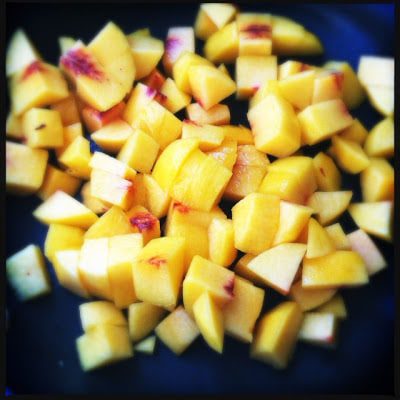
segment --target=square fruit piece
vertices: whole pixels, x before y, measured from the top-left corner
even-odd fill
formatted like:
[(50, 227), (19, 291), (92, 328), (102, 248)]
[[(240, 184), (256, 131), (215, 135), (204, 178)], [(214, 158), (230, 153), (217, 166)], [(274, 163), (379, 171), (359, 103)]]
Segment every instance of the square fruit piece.
[(58, 224), (50, 224), (47, 233), (44, 245), (44, 252), (46, 257), (53, 263), (53, 258), (56, 252), (60, 250), (75, 249), (80, 249), (83, 243), (85, 231), (80, 228), (66, 225)]
[(170, 193), (173, 199), (195, 209), (203, 211), (210, 211), (220, 199), (227, 184), (233, 173), (226, 168), (219, 162), (196, 149), (189, 155), (183, 164), (173, 183)]
[(218, 68), (206, 65), (194, 65), (189, 68), (188, 75), (191, 92), (194, 98), (203, 108), (207, 110), (231, 95), (236, 91), (236, 83), (231, 78), (221, 71)]
[(45, 200), (58, 190), (60, 190), (72, 196), (74, 196), (78, 190), (81, 182), (79, 179), (68, 174), (61, 170), (50, 165), (48, 165), (46, 171), (43, 183), (39, 190), (37, 194), (43, 201)]
[(139, 129), (136, 129), (123, 145), (117, 157), (118, 160), (123, 162), (137, 171), (144, 173), (150, 173), (155, 162), (159, 151), (159, 145), (151, 136)]
[(317, 187), (314, 171), (313, 162), (312, 158), (303, 156), (293, 156), (277, 160), (270, 164), (268, 168), (268, 172), (264, 178), (258, 191), (262, 193), (273, 194), (277, 195), (283, 200), (299, 204), (305, 204), (308, 198), (313, 194)]
[(342, 286), (357, 286), (365, 284), (369, 281), (367, 270), (364, 262), (360, 255), (353, 251), (340, 250), (324, 256), (310, 259), (305, 258), (303, 263), (302, 278), (302, 287), (311, 289), (336, 288)]
[[(232, 209), (232, 217), (234, 229), (235, 246), (238, 250), (256, 255), (261, 253), (271, 247), (275, 235), (279, 224), (279, 220), (280, 200), (278, 196), (259, 193), (252, 193), (247, 196), (236, 204)], [(265, 233), (261, 236), (258, 234), (261, 230)]]
[(69, 290), (78, 296), (85, 298), (89, 298), (90, 296), (85, 286), (84, 286), (80, 275), (78, 266), (79, 262), (80, 250), (59, 250), (54, 253), (53, 260), (53, 264), (54, 268), (59, 284), (65, 288)]
[(109, 238), (99, 238), (97, 239), (85, 239), (81, 249), (78, 268), (83, 284), (91, 295), (112, 301), (113, 300), (108, 273)]
[(297, 243), (284, 243), (267, 250), (260, 254), (250, 261), (247, 268), (259, 277), (266, 285), (270, 286), (282, 294), (286, 296), (289, 292), (294, 279), (306, 252), (307, 247), (305, 244)]
[(224, 326), (225, 332), (237, 339), (247, 343), (251, 343), (253, 339), (253, 332), (256, 321), (260, 314), (263, 304), (265, 292), (264, 290), (255, 286), (251, 282), (236, 276), (235, 275), (234, 291), (233, 289), (234, 298), (223, 308)]
[(166, 310), (161, 307), (156, 306), (152, 304), (144, 302), (137, 302), (129, 306), (128, 313), (129, 332), (131, 340), (134, 342), (138, 342), (149, 334), (158, 324), (162, 318), (166, 314)]
[(178, 298), (179, 292), (183, 277), (184, 271), (184, 256), (185, 242), (183, 238), (178, 238), (165, 237), (152, 240), (142, 249), (133, 265), (133, 277), (136, 294), (139, 300), (145, 301), (163, 308), (170, 310), (175, 308)]
[(76, 342), (80, 363), (83, 370), (86, 371), (92, 370), (108, 364), (132, 357), (133, 353), (132, 345), (130, 341), (127, 327), (108, 325), (97, 325), (90, 331), (79, 337)]
[(313, 145), (331, 137), (336, 133), (352, 125), (353, 119), (349, 113), (345, 104), (341, 99), (334, 99), (310, 105), (303, 110), (298, 114), (298, 119), (300, 123), (302, 135), (302, 141), (304, 144)]
[(14, 194), (27, 195), (36, 192), (41, 186), (43, 182), (46, 170), (48, 158), (48, 151), (41, 149), (33, 149), (25, 145), (6, 141), (6, 191)]
[(144, 35), (137, 31), (127, 35), (127, 37), (131, 52), (133, 56), (136, 71), (135, 78), (137, 80), (141, 79), (147, 76), (154, 70), (161, 59), (164, 52), (164, 44), (162, 40), (153, 37), (149, 34)]
[(143, 237), (139, 234), (131, 233), (133, 234), (118, 235), (114, 236), (109, 239), (108, 272), (109, 280), (114, 303), (118, 308), (125, 308), (137, 300), (134, 286), (132, 270), (132, 265), (143, 246)]
[(177, 355), (182, 354), (198, 336), (200, 332), (195, 322), (185, 310), (182, 306), (178, 306), (177, 308), (159, 323), (155, 330), (156, 334), (163, 343)]
[(100, 148), (109, 153), (114, 154), (118, 153), (121, 149), (126, 141), (134, 132), (131, 126), (127, 123), (121, 119), (116, 119), (105, 126), (96, 131), (91, 134), (91, 138)]
[(73, 176), (87, 180), (90, 179), (91, 167), (90, 169), (89, 163), (91, 159), (90, 143), (87, 139), (79, 135), (73, 139), (73, 140), (61, 155), (59, 158), (59, 163), (66, 169), (67, 173)]
[(237, 146), (237, 157), (232, 170), (232, 176), (224, 192), (224, 197), (233, 200), (239, 200), (252, 193), (257, 191), (267, 171), (269, 160), (267, 156), (262, 152), (256, 149), (254, 145), (249, 144), (247, 145), (241, 145)]
[(60, 158), (64, 152), (68, 147), (74, 140), (78, 136), (82, 137), (83, 135), (83, 131), (82, 124), (79, 122), (66, 126), (63, 127), (63, 145), (60, 147), (55, 148), (55, 152), (58, 159), (60, 159)]
[(9, 257), (6, 261), (6, 271), (8, 282), (15, 291), (18, 298), (22, 301), (27, 301), (40, 296), (47, 294), (51, 291), (51, 287), (49, 277), (46, 268), (44, 258), (39, 247), (35, 245), (31, 244)]
[(237, 12), (235, 5), (228, 3), (202, 3), (199, 8), (194, 27), (196, 36), (197, 37), (202, 40), (205, 40), (213, 34), (221, 29), (229, 22), (234, 18)]
[(56, 223), (79, 227), (87, 230), (98, 218), (96, 214), (95, 214), (76, 199), (61, 191), (57, 191), (33, 211), (33, 216), (43, 223), (48, 224)]
[(224, 334), (224, 322), (222, 310), (218, 307), (208, 291), (202, 293), (193, 305), (193, 312), (196, 323), (203, 337), (208, 345), (215, 351), (221, 354), (223, 352)]
[(281, 369), (286, 367), (291, 357), (294, 350), (303, 319), (303, 315), (299, 306), (294, 302), (287, 301), (280, 304), (262, 317), (257, 326), (255, 336), (251, 346), (251, 357), (270, 364), (276, 368)]
[(117, 308), (113, 303), (107, 301), (103, 301), (93, 301), (84, 303), (79, 306), (79, 312), (81, 324), (84, 332), (88, 332), (92, 329), (98, 325), (106, 325), (123, 326), (127, 326), (127, 321), (122, 311)]
[(10, 91), (12, 108), (17, 116), (21, 115), (26, 111), (35, 107), (41, 107), (53, 104), (68, 97), (69, 95), (67, 84), (59, 69), (54, 66), (45, 63), (41, 61), (35, 60), (22, 70), (14, 74), (11, 79)]
[(198, 139), (178, 139), (170, 144), (160, 155), (152, 171), (152, 176), (157, 182), (163, 190), (169, 192), (177, 176), (189, 155), (195, 151), (198, 147), (199, 142)]
[(192, 261), (183, 283), (183, 300), (186, 311), (191, 315), (193, 315), (193, 306), (198, 298), (206, 291), (210, 292), (214, 300), (219, 307), (223, 307), (227, 303), (233, 299), (234, 281), (234, 274), (233, 272), (214, 263), (200, 256), (195, 256)]
[(313, 312), (309, 312), (304, 314), (304, 318), (302, 324), (299, 334), (299, 340), (305, 341), (317, 345), (328, 346), (330, 347), (334, 345), (336, 332), (337, 328), (337, 319), (333, 314), (327, 313)]
[(233, 63), (238, 56), (239, 40), (237, 26), (237, 22), (233, 21), (225, 26), (220, 30), (211, 35), (206, 42), (204, 48), (204, 53), (207, 59), (215, 63)]
[(254, 136), (255, 145), (258, 150), (277, 157), (286, 157), (297, 151), (300, 147), (300, 126), (293, 108), (291, 104), (282, 97), (272, 94), (270, 94), (249, 111), (247, 116)]
[(63, 127), (59, 111), (44, 109), (32, 108), (23, 115), (23, 129), (27, 145), (31, 147), (48, 148), (55, 148), (63, 145)]

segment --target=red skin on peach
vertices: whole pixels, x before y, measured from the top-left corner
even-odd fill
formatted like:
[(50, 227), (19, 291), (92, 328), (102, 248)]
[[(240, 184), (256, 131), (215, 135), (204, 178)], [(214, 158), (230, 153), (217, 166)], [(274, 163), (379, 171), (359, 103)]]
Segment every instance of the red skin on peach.
[(40, 61), (33, 61), (32, 63), (27, 66), (22, 75), (20, 79), (22, 81), (26, 79), (33, 74), (38, 72), (42, 72), (46, 71), (45, 67), (43, 65)]
[(147, 231), (152, 230), (157, 222), (157, 218), (152, 215), (151, 213), (145, 212), (141, 212), (130, 218), (130, 222), (132, 226), (136, 227), (139, 231), (141, 233), (145, 231)]
[(340, 71), (335, 71), (332, 73), (335, 79), (335, 82), (338, 89), (341, 90), (343, 86), (344, 78), (344, 74)]
[(101, 112), (89, 106), (85, 106), (82, 111), (82, 116), (87, 126), (90, 131), (94, 131), (99, 129), (116, 119), (120, 117), (125, 107), (125, 102), (121, 102), (116, 105), (108, 110), (103, 112)]
[(174, 63), (177, 59), (182, 51), (182, 41), (179, 37), (171, 36), (166, 39), (165, 47), (166, 55), (171, 63)]
[(143, 81), (143, 83), (149, 87), (158, 91), (160, 90), (166, 79), (164, 75), (157, 69), (154, 69), (149, 76), (146, 77)]
[(199, 124), (195, 121), (188, 119), (184, 119), (183, 122), (184, 123), (196, 126), (200, 126), (200, 124)]
[(229, 280), (223, 287), (225, 291), (230, 297), (234, 297), (234, 279), (233, 277), (229, 279)]
[(99, 71), (95, 63), (90, 54), (86, 52), (81, 48), (76, 49), (72, 49), (60, 58), (60, 63), (69, 71), (74, 75), (77, 76), (83, 75), (95, 80), (101, 80), (103, 77), (103, 72)]
[(158, 268), (162, 265), (167, 263), (166, 259), (163, 258), (158, 256), (153, 256), (155, 257), (151, 257), (148, 261), (148, 263)]
[(177, 210), (179, 212), (183, 214), (187, 214), (190, 210), (190, 208), (182, 203), (178, 202), (176, 202), (173, 204), (173, 208)]
[(269, 25), (261, 24), (251, 24), (242, 29), (241, 32), (242, 33), (246, 34), (247, 38), (251, 39), (260, 38), (265, 38), (267, 39), (271, 37), (271, 28)]

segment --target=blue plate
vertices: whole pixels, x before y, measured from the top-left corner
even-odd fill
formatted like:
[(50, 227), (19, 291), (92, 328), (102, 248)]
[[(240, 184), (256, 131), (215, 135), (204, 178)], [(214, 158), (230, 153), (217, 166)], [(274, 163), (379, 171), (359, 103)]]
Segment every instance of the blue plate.
[[(49, 265), (54, 290), (51, 295), (25, 304), (17, 302), (11, 290), (7, 290), (7, 306), (9, 313), (9, 328), (7, 334), (7, 386), (16, 394), (157, 394), (324, 393), (356, 393), (393, 394), (394, 286), (393, 249), (391, 245), (377, 241), (389, 263), (389, 268), (371, 279), (371, 284), (361, 288), (343, 291), (349, 314), (349, 318), (340, 325), (337, 350), (330, 350), (299, 343), (289, 367), (283, 371), (276, 371), (269, 366), (250, 359), (248, 346), (227, 337), (223, 356), (211, 351), (200, 337), (181, 357), (177, 357), (159, 342), (155, 356), (149, 357), (137, 353), (133, 359), (89, 373), (82, 373), (75, 348), (75, 339), (82, 333), (77, 310), (81, 300), (59, 286)], [(27, 4), (22, 7), (18, 4), (7, 4), (7, 40), (17, 27), (24, 27), (46, 60), (57, 64), (58, 52), (57, 36), (70, 35), (88, 41), (110, 18), (120, 25), (127, 33), (148, 25), (156, 37), (165, 38), (168, 27), (176, 25), (193, 25), (198, 5), (190, 4), (107, 5), (95, 4)], [(306, 58), (308, 62), (321, 63), (329, 59), (348, 60), (356, 69), (360, 55), (367, 54), (394, 56), (394, 5), (353, 5), (250, 5), (242, 6), (243, 10), (271, 12), (294, 18), (320, 37), (325, 47), (324, 57)], [(40, 202), (36, 197), (20, 198), (7, 196), (6, 241), (7, 257), (32, 242), (43, 245), (47, 228), (33, 219), (31, 213)], [(381, 118), (366, 102), (353, 113), (370, 128)], [(232, 107), (233, 123), (246, 123), (247, 104), (228, 101)], [(360, 199), (359, 178), (345, 175), (344, 187), (355, 191), (355, 201)], [(266, 296), (266, 310), (283, 298), (268, 289)], [(356, 227), (346, 215), (341, 221), (348, 233)]]

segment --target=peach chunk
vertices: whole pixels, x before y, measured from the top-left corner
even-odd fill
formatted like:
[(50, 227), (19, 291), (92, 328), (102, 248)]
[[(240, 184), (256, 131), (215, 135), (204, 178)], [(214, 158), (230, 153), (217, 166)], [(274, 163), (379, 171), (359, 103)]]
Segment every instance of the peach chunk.
[(80, 180), (66, 173), (61, 170), (50, 165), (47, 165), (47, 167), (43, 182), (37, 194), (43, 201), (45, 200), (58, 190), (64, 191), (66, 193), (72, 196), (75, 195), (81, 183)]
[(193, 315), (193, 306), (198, 298), (205, 292), (209, 292), (216, 303), (219, 307), (223, 307), (227, 303), (233, 299), (234, 281), (234, 274), (233, 272), (199, 256), (195, 256), (192, 261), (183, 283), (183, 300), (186, 311), (191, 315)]
[(352, 218), (357, 225), (366, 232), (379, 238), (391, 242), (392, 240), (393, 218), (393, 201), (382, 201), (378, 202), (353, 203), (349, 207), (349, 212)]
[(229, 266), (236, 259), (237, 251), (234, 245), (234, 230), (232, 220), (225, 218), (214, 218), (211, 222), (208, 229), (209, 249), (209, 257), (212, 262), (225, 267)]
[(237, 23), (238, 22), (234, 21), (228, 24), (218, 31), (213, 33), (207, 40), (204, 47), (204, 53), (207, 59), (214, 63), (233, 63), (238, 56), (239, 52), (239, 39)]
[(143, 246), (143, 240), (140, 234), (129, 234), (112, 236), (109, 240), (109, 251), (107, 264), (108, 274), (113, 300), (117, 308), (125, 308), (137, 300), (136, 294), (134, 289), (134, 285), (132, 273), (132, 265)]
[(323, 289), (310, 289), (302, 287), (302, 283), (301, 280), (292, 285), (289, 296), (297, 303), (303, 311), (307, 311), (315, 308), (325, 303), (331, 299), (336, 293), (336, 289), (331, 288)]
[(127, 322), (125, 317), (122, 311), (117, 308), (113, 303), (106, 301), (93, 301), (84, 303), (79, 306), (79, 311), (81, 324), (85, 333), (89, 331), (98, 325), (127, 326)]
[(224, 324), (225, 332), (237, 339), (247, 343), (253, 342), (253, 332), (256, 321), (260, 314), (264, 299), (265, 292), (248, 281), (239, 277), (235, 276), (234, 292), (234, 298), (223, 308)]
[(328, 255), (321, 257), (303, 260), (302, 285), (305, 288), (336, 288), (342, 286), (357, 286), (365, 284), (369, 281), (365, 263), (359, 254), (353, 251), (349, 251), (339, 250)]
[(193, 305), (193, 312), (196, 323), (203, 337), (209, 346), (218, 353), (222, 353), (223, 349), (224, 335), (224, 321), (222, 312), (216, 304), (208, 291), (207, 291), (200, 295)]
[(200, 333), (196, 324), (182, 306), (178, 306), (177, 308), (158, 324), (155, 330), (156, 334), (165, 345), (177, 355), (179, 355), (187, 349), (193, 341), (197, 338)]
[[(278, 196), (258, 193), (253, 193), (248, 195), (236, 204), (232, 209), (232, 217), (234, 229), (235, 247), (239, 250), (257, 255), (271, 247), (273, 240), (278, 228), (279, 222), (280, 201)], [(258, 235), (261, 230), (264, 235)]]
[(255, 145), (257, 149), (271, 155), (278, 157), (286, 157), (297, 151), (300, 147), (300, 127), (292, 106), (288, 101), (281, 97), (273, 94), (270, 94), (261, 101), (247, 113), (254, 137)]
[(165, 314), (166, 313), (165, 309), (146, 302), (139, 302), (130, 305), (128, 311), (129, 334), (132, 341), (135, 342), (139, 341), (148, 335), (157, 325)]
[(79, 262), (80, 250), (72, 249), (67, 250), (59, 250), (54, 253), (53, 262), (54, 269), (59, 283), (60, 285), (69, 290), (75, 294), (84, 298), (89, 298), (90, 296), (80, 276), (78, 266)]
[(232, 174), (232, 172), (225, 167), (219, 162), (196, 149), (188, 157), (183, 164), (173, 183), (170, 193), (173, 199), (184, 204), (199, 210), (206, 211), (210, 211), (219, 200)]
[(307, 247), (306, 245), (298, 243), (284, 243), (263, 252), (250, 261), (247, 268), (254, 273), (266, 284), (272, 287), (284, 295), (288, 294), (291, 286), (301, 262), (305, 254)]
[(49, 153), (42, 149), (33, 149), (25, 145), (12, 142), (6, 140), (6, 191), (14, 194), (27, 195), (36, 192), (42, 185), (45, 175)]
[(184, 270), (184, 256), (185, 242), (183, 238), (178, 238), (164, 237), (151, 240), (141, 251), (133, 265), (133, 277), (136, 294), (139, 300), (147, 302), (171, 310), (175, 308), (178, 298), (179, 290), (182, 282)]
[(237, 148), (237, 157), (232, 170), (232, 176), (224, 192), (224, 197), (233, 200), (240, 200), (249, 194), (257, 191), (267, 171), (269, 160), (265, 154), (256, 149), (254, 145), (239, 145)]
[(221, 29), (234, 18), (237, 12), (235, 5), (228, 3), (202, 3), (199, 8), (198, 14), (197, 14), (194, 26), (196, 37), (205, 40), (214, 33)]
[(394, 169), (388, 161), (382, 158), (370, 158), (370, 163), (368, 167), (361, 172), (360, 180), (363, 198), (364, 202), (369, 202), (389, 200), (394, 200), (394, 184), (395, 178)]
[(90, 331), (79, 337), (76, 342), (80, 363), (83, 370), (86, 371), (92, 370), (133, 356), (133, 350), (130, 341), (127, 327), (108, 325), (101, 324), (95, 327)]
[(109, 300), (112, 300), (112, 293), (108, 274), (108, 270), (109, 240), (108, 238), (99, 238), (95, 239), (85, 239), (81, 251), (78, 266), (79, 272), (84, 286), (91, 295)]
[(277, 368), (281, 369), (286, 367), (293, 353), (302, 322), (303, 316), (300, 307), (294, 302), (284, 302), (279, 305), (264, 315), (258, 324), (252, 344), (250, 353), (251, 357), (270, 364)]
[(84, 235), (85, 231), (80, 228), (66, 225), (58, 224), (50, 224), (47, 233), (44, 245), (44, 252), (46, 257), (53, 263), (53, 258), (56, 252), (60, 250), (78, 249), (82, 246), (84, 239)]
[(33, 211), (33, 216), (43, 223), (48, 224), (56, 223), (79, 227), (86, 229), (90, 227), (99, 217), (77, 200), (62, 191), (57, 191)]
[(26, 144), (31, 147), (36, 148), (55, 148), (63, 145), (63, 128), (60, 114), (58, 111), (36, 108), (32, 108), (23, 115), (22, 121)]
[(26, 111), (34, 107), (42, 107), (56, 103), (68, 97), (69, 96), (67, 84), (59, 69), (49, 64), (36, 60), (21, 70), (16, 73), (11, 77), (10, 88), (10, 93), (13, 112), (18, 116), (22, 115)]
[(347, 235), (352, 250), (360, 254), (364, 261), (369, 275), (373, 275), (388, 266), (382, 254), (379, 249), (374, 242), (365, 231), (359, 229)]
[(45, 260), (39, 247), (35, 245), (30, 244), (6, 259), (6, 274), (8, 282), (15, 292), (19, 300), (24, 301), (28, 301), (37, 297), (48, 294), (51, 290), (51, 286), (49, 276), (45, 264)]
[(345, 105), (341, 99), (334, 99), (310, 105), (298, 114), (298, 119), (301, 125), (302, 137), (302, 141), (306, 144), (313, 145), (329, 138), (338, 132), (350, 126), (353, 122), (353, 118), (349, 113)]

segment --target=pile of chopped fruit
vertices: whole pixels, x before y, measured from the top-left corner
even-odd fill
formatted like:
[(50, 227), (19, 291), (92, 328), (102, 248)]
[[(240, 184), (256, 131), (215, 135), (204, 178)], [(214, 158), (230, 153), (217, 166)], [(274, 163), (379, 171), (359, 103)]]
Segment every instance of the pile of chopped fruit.
[[(36, 195), (44, 202), (32, 213), (35, 219), (49, 226), (43, 250), (61, 286), (86, 299), (97, 298), (81, 305), (79, 310), (84, 334), (76, 340), (82, 368), (87, 371), (132, 356), (134, 350), (153, 353), (156, 337), (177, 354), (181, 354), (200, 334), (214, 351), (222, 353), (225, 333), (250, 345), (250, 356), (282, 369), (287, 365), (298, 339), (321, 345), (334, 345), (338, 321), (347, 317), (340, 289), (367, 284), (371, 276), (385, 268), (387, 263), (370, 235), (388, 241), (392, 240), (394, 173), (390, 160), (394, 153), (393, 101), (394, 95), (394, 59), (362, 55), (357, 74), (347, 62), (328, 62), (320, 67), (292, 60), (278, 64), (278, 56), (297, 56), (323, 53), (319, 38), (289, 18), (262, 13), (245, 13), (230, 3), (201, 4), (194, 27), (170, 27), (164, 44), (145, 28), (128, 35), (110, 21), (89, 44), (67, 37), (60, 38), (61, 55), (58, 67), (45, 62), (22, 30), (16, 31), (9, 43), (5, 68), (10, 82), (11, 110), (7, 121), (6, 168), (7, 193), (18, 195)], [(41, 248), (33, 243), (7, 259), (7, 280), (23, 302), (52, 291)], [(385, 118), (369, 131), (349, 113), (367, 98)], [(221, 102), (233, 95), (249, 102), (247, 117), (250, 127), (230, 125), (230, 108)], [(352, 203), (352, 191), (342, 189), (342, 174), (359, 174), (363, 202)], [(282, 304), (265, 312), (264, 296), (273, 290), (282, 294)], [(347, 234), (338, 220), (347, 210), (359, 229)], [(203, 55), (195, 54), (195, 36), (205, 42)], [(317, 152), (312, 146), (325, 142), (326, 150)], [(234, 64), (235, 78), (231, 76), (225, 64)], [(100, 151), (91, 152), (90, 141), (95, 143)], [(186, 119), (177, 117), (186, 110)]]

